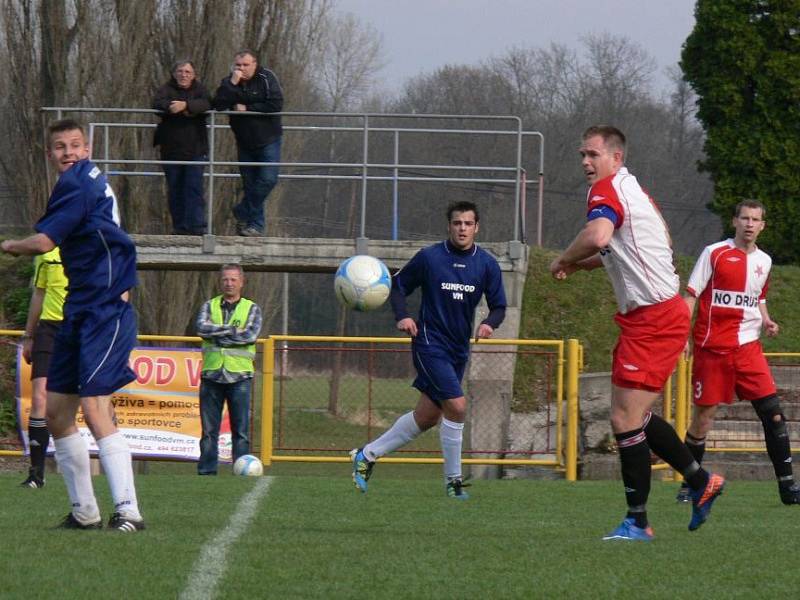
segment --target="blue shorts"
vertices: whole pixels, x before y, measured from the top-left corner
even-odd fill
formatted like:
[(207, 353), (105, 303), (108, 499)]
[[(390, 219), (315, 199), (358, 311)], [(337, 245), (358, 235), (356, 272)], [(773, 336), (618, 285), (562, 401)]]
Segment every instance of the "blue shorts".
[(136, 378), (128, 364), (129, 356), (136, 343), (137, 329), (137, 320), (133, 309), (129, 303), (119, 300), (65, 318), (55, 340), (52, 361), (48, 372), (47, 391), (65, 394), (76, 394), (81, 397), (104, 396), (110, 395)]
[(412, 348), (413, 363), (418, 374), (412, 385), (421, 392), (427, 395), (437, 406), (441, 407), (443, 401), (464, 396), (461, 386), (461, 381), (463, 377), (467, 361), (456, 361), (452, 359), (426, 353), (421, 353)]

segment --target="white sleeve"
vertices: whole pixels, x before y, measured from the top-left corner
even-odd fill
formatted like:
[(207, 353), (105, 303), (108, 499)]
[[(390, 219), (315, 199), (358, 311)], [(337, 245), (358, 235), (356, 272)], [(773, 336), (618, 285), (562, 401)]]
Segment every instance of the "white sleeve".
[(699, 297), (707, 285), (711, 278), (713, 270), (711, 263), (711, 254), (710, 247), (706, 246), (698, 258), (687, 283), (687, 292), (694, 297)]

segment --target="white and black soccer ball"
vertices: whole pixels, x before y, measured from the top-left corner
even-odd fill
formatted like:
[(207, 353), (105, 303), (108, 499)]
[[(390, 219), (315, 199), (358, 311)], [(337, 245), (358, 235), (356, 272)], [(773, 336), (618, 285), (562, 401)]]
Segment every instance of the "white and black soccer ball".
[(234, 463), (233, 468), (233, 472), (235, 475), (248, 476), (261, 476), (263, 473), (263, 465), (259, 458), (253, 455), (247, 454), (239, 457)]
[(381, 306), (389, 296), (391, 285), (391, 276), (385, 264), (377, 258), (366, 255), (357, 255), (349, 258), (341, 263), (336, 272), (334, 286), (336, 296), (343, 305), (358, 311), (366, 311), (373, 310)]

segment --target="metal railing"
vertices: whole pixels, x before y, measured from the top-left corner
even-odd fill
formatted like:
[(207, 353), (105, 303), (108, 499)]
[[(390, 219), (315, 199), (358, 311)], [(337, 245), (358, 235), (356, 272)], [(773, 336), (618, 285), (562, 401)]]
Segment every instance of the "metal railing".
[[(159, 170), (131, 170), (130, 167), (192, 164), (208, 167), (205, 175), (209, 181), (207, 196), (207, 234), (213, 234), (212, 218), (214, 213), (215, 183), (219, 179), (240, 177), (238, 173), (223, 172), (219, 169), (242, 166), (277, 166), (292, 170), (302, 168), (334, 170), (356, 170), (357, 174), (307, 173), (280, 173), (279, 180), (352, 180), (361, 181), (359, 237), (366, 238), (368, 182), (392, 182), (392, 239), (398, 239), (399, 184), (403, 182), (461, 183), (487, 183), (513, 186), (514, 207), (512, 241), (526, 241), (527, 227), (524, 219), (526, 187), (535, 184), (538, 189), (536, 236), (537, 245), (541, 246), (544, 172), (544, 137), (539, 131), (523, 131), (521, 118), (514, 116), (363, 113), (294, 112), (272, 113), (290, 119), (354, 119), (362, 121), (360, 126), (314, 125), (285, 125), (284, 130), (290, 132), (326, 132), (361, 133), (361, 162), (318, 162), (282, 161), (278, 163), (259, 163), (217, 160), (218, 130), (229, 130), (229, 125), (219, 123), (219, 115), (263, 116), (267, 113), (223, 111), (208, 111), (209, 152), (207, 161), (165, 161), (153, 159), (125, 159), (111, 156), (111, 131), (118, 128), (151, 129), (156, 127), (156, 123), (137, 123), (97, 121), (90, 123), (90, 142), (94, 151), (92, 161), (105, 166), (108, 175), (143, 176), (163, 176)], [(514, 164), (505, 166), (490, 165), (418, 164), (400, 162), (401, 138), (413, 134), (473, 136), (488, 135), (514, 137)], [(442, 128), (379, 126), (374, 123), (387, 120), (441, 120), (510, 123), (510, 129)], [(161, 111), (145, 109), (80, 107), (42, 107), (42, 112), (60, 119), (67, 113), (88, 113), (162, 115)], [(370, 134), (391, 134), (393, 161), (381, 163), (370, 161)], [(538, 175), (535, 181), (529, 181), (523, 168), (523, 150), (531, 138), (535, 138), (538, 154)], [(438, 175), (403, 175), (402, 170), (425, 170)], [(473, 173), (477, 176), (454, 176), (453, 172)], [(103, 151), (97, 152), (96, 147), (100, 142)]]

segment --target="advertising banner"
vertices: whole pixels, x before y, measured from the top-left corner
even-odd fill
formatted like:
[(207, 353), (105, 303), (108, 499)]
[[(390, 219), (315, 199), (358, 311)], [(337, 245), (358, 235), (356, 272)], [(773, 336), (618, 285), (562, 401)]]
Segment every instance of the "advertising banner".
[[(129, 363), (138, 378), (112, 396), (118, 427), (128, 442), (134, 458), (167, 458), (179, 460), (197, 460), (199, 456), (199, 442), (201, 435), (199, 400), (199, 389), (202, 361), (200, 349), (176, 349), (144, 347), (132, 350)], [(32, 387), (30, 379), (30, 367), (22, 357), (20, 348), (17, 357), (17, 407), (20, 418), (20, 434), (28, 453), (28, 419), (30, 414)], [(231, 437), (229, 421), (225, 410), (219, 437), (219, 458), (221, 462), (231, 462)], [(88, 444), (92, 454), (97, 454), (98, 447), (79, 410), (78, 424), (81, 434)], [(51, 439), (48, 451), (51, 455), (55, 449)]]

